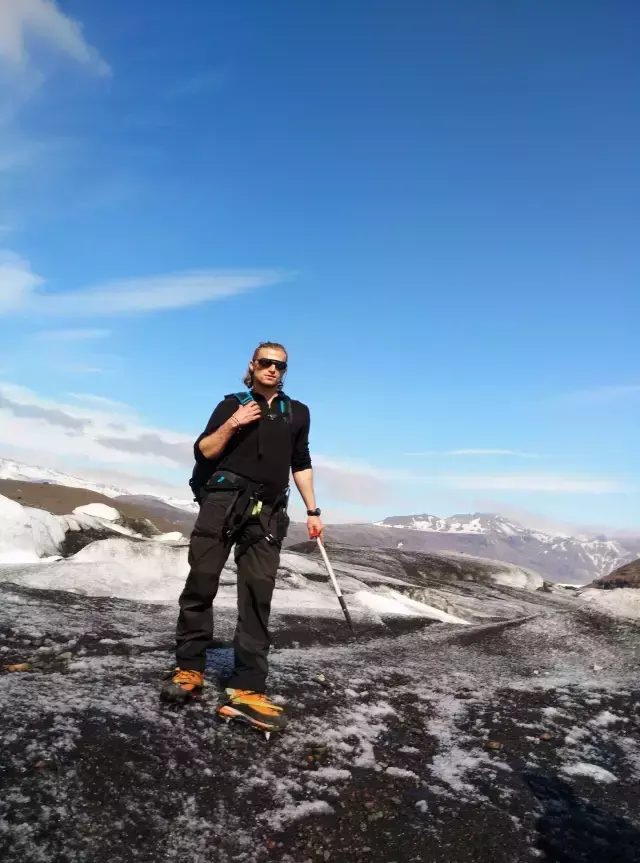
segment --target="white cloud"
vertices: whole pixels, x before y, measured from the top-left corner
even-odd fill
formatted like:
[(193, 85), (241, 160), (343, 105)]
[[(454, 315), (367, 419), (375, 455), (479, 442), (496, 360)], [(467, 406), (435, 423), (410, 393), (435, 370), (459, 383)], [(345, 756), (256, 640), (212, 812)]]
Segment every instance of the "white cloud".
[(6, 313), (24, 305), (35, 290), (43, 283), (42, 279), (33, 272), (28, 261), (11, 252), (0, 252), (0, 314)]
[(0, 257), (0, 313), (23, 313), (66, 318), (129, 314), (190, 307), (262, 287), (278, 284), (287, 277), (284, 273), (276, 271), (223, 272), (210, 270), (199, 270), (147, 276), (113, 281), (72, 291), (47, 292), (41, 289), (44, 279), (34, 274), (28, 261), (10, 252), (4, 252)]
[(67, 393), (67, 396), (77, 401), (83, 402), (96, 407), (101, 408), (134, 414), (135, 410), (132, 406), (120, 401), (103, 396), (87, 393)]
[(126, 414), (108, 404), (96, 402), (87, 405), (62, 402), (40, 396), (29, 389), (0, 381), (0, 446), (19, 447), (32, 451), (45, 451), (55, 457), (121, 468), (131, 465), (137, 470), (165, 468), (187, 473), (193, 461), (192, 448), (196, 434), (188, 435), (170, 430), (146, 426), (133, 412)]
[(527, 458), (534, 458), (539, 457), (537, 453), (526, 452), (518, 450), (504, 449), (455, 449), (442, 451), (434, 450), (406, 453), (407, 456), (417, 457), (430, 456), (481, 456), (500, 455)]
[(282, 278), (282, 274), (271, 271), (248, 273), (223, 273), (214, 271), (202, 270), (153, 276), (116, 281), (76, 291), (34, 298), (34, 307), (42, 313), (57, 316), (100, 316), (106, 314), (124, 314), (190, 307), (254, 289), (277, 284)]
[(46, 44), (50, 49), (66, 55), (98, 75), (108, 75), (111, 71), (108, 65), (85, 39), (80, 24), (62, 12), (52, 0), (0, 0), (0, 58), (8, 65), (19, 71), (28, 67), (33, 60), (31, 50), (35, 41)]

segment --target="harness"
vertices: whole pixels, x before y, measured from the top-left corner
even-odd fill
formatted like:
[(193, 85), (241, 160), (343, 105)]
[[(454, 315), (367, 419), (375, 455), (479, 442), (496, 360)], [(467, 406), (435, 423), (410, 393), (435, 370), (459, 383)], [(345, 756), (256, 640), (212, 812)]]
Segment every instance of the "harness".
[(268, 504), (270, 512), (267, 520), (261, 495), (263, 485), (228, 471), (216, 471), (205, 486), (204, 491), (213, 494), (217, 491), (229, 491), (233, 493), (223, 517), (222, 534), (225, 541), (229, 540), (233, 535), (238, 534), (251, 519), (255, 519), (259, 522), (263, 533), (270, 544), (280, 543), (282, 539), (280, 527), (280, 522), (287, 518), (286, 513), (289, 495), (289, 488), (283, 491), (273, 502)]

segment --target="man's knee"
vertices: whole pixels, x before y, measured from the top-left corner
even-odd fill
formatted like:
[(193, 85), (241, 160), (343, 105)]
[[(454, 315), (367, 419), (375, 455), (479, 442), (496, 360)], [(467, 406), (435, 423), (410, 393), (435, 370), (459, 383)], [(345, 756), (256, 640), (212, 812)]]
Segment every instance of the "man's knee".
[(190, 607), (206, 606), (212, 602), (218, 591), (220, 576), (225, 560), (218, 555), (202, 555), (195, 559), (190, 559), (191, 567), (179, 599), (180, 604), (183, 608)]
[(196, 581), (188, 579), (179, 597), (179, 605), (183, 611), (200, 610), (210, 605), (215, 597), (217, 588), (217, 584), (213, 584), (202, 581)]
[(229, 551), (221, 537), (194, 535), (191, 540), (188, 553), (188, 563), (190, 567), (190, 573), (204, 577), (209, 576), (218, 577), (227, 559)]

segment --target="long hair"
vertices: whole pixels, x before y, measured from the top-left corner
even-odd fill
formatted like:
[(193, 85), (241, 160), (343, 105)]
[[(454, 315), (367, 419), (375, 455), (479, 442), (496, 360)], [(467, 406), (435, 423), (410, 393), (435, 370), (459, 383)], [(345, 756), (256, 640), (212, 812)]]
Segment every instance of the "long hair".
[[(268, 341), (260, 343), (255, 349), (252, 357), (252, 361), (255, 361), (260, 350), (266, 348), (279, 350), (283, 352), (288, 359), (288, 356), (287, 352), (283, 345), (279, 343)], [(249, 390), (253, 386), (254, 378), (250, 368), (248, 367), (243, 379), (243, 383)], [(284, 380), (284, 374), (280, 379), (277, 386), (279, 390), (283, 390)]]

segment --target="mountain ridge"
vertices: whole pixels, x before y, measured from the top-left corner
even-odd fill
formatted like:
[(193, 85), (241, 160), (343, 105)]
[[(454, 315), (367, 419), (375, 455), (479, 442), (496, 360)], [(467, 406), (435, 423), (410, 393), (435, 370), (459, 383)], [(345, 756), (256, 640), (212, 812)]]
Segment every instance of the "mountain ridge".
[(197, 512), (197, 506), (190, 500), (181, 499), (171, 496), (166, 496), (155, 494), (137, 495), (124, 488), (96, 482), (59, 470), (36, 465), (32, 465), (9, 459), (0, 458), (0, 479), (51, 484), (86, 490), (114, 499), (135, 498), (159, 500), (173, 508), (182, 509), (188, 512)]
[[(407, 551), (424, 552), (449, 551), (511, 563), (539, 572), (548, 580), (573, 584), (590, 584), (638, 558), (639, 537), (615, 535), (548, 532), (525, 525), (496, 513), (475, 512), (442, 517), (428, 513), (388, 517), (376, 523), (327, 524), (327, 535), (338, 542), (374, 548), (403, 548)], [(74, 502), (73, 489), (79, 494), (81, 489), (135, 508), (137, 515), (150, 518), (155, 523), (162, 519), (160, 530), (179, 528), (186, 536), (192, 530), (198, 507), (194, 502), (155, 494), (130, 494), (124, 489), (93, 482), (59, 471), (0, 458), (0, 479), (42, 484), (43, 499), (40, 503), (31, 496), (30, 505), (47, 508), (45, 490), (52, 486), (69, 489), (69, 512), (75, 505), (88, 503), (88, 498)], [(306, 539), (306, 526), (292, 522), (285, 546)]]
[[(500, 560), (513, 560), (513, 554), (521, 565), (528, 558), (527, 565), (552, 576), (553, 580), (577, 583), (595, 580), (632, 561), (635, 557), (634, 550), (628, 548), (618, 539), (613, 539), (601, 534), (570, 534), (558, 532), (551, 533), (528, 527), (498, 514), (477, 512), (453, 515), (445, 518), (427, 513), (404, 516), (392, 516), (376, 523), (377, 527), (398, 533), (397, 547), (402, 547), (407, 536), (414, 532), (419, 532), (431, 538), (432, 548), (438, 544), (436, 537), (446, 536), (456, 547), (464, 545), (470, 553), (479, 554), (478, 544), (494, 546), (494, 553)], [(556, 565), (547, 565), (552, 558)]]

